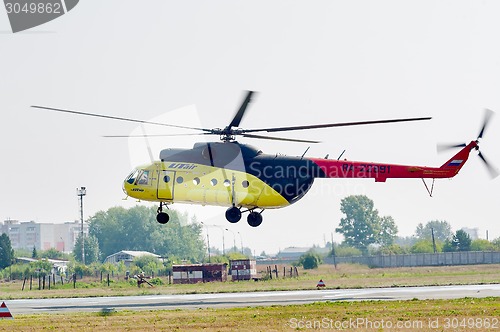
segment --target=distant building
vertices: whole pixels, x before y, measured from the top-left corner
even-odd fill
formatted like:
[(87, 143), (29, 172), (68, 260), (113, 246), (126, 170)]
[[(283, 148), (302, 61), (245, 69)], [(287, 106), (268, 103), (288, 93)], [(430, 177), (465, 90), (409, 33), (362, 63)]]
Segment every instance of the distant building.
[(460, 230), (462, 230), (468, 234), (471, 240), (477, 240), (479, 237), (479, 229), (477, 228), (472, 228), (464, 227)]
[(280, 251), (276, 256), (278, 259), (287, 260), (298, 260), (300, 257), (311, 249), (310, 247), (289, 247)]
[(227, 263), (215, 263), (211, 264), (200, 264), (178, 265), (173, 265), (173, 284), (189, 284), (201, 282), (227, 281)]
[[(46, 271), (54, 275), (62, 275), (66, 274), (69, 261), (63, 260), (48, 259), (44, 259), (51, 263), (52, 263), (52, 267), (51, 271)], [(38, 261), (41, 259), (36, 259), (25, 257), (18, 257), (15, 261), (22, 263), (29, 263)]]
[[(0, 234), (4, 233), (8, 235), (13, 249), (19, 249), (32, 250), (34, 246), (38, 250), (47, 250), (53, 248), (63, 252), (72, 252), (77, 239), (81, 233), (81, 222), (79, 221), (60, 223), (40, 223), (33, 221), (24, 222), (16, 220), (6, 220), (0, 224)], [(84, 234), (88, 236), (88, 224), (84, 222)]]
[(151, 256), (156, 258), (160, 258), (161, 256), (145, 251), (133, 251), (123, 250), (117, 253), (107, 256), (104, 262), (105, 263), (117, 264), (122, 261), (123, 261), (128, 268), (135, 258), (143, 256)]

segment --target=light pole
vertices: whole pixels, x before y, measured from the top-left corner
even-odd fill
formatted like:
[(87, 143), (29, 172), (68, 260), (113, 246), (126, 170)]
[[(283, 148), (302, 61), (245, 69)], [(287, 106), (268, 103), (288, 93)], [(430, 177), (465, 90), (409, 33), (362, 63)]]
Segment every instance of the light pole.
[(84, 223), (83, 215), (84, 217), (83, 206), (83, 198), (86, 194), (86, 187), (79, 187), (81, 188), (77, 188), (77, 196), (79, 196), (80, 202), (80, 208), (81, 228), (81, 254), (82, 262), (85, 266), (85, 261), (84, 242), (84, 226), (83, 221)]
[(241, 250), (241, 254), (243, 255), (244, 253), (242, 237), (240, 232), (238, 232), (238, 234), (240, 238)]
[(222, 251), (224, 257), (225, 255), (225, 245), (224, 232), (224, 228), (222, 226), (216, 225), (212, 225), (219, 228), (220, 228), (222, 232), (222, 242), (223, 246)]
[(236, 253), (237, 251), (236, 242), (235, 238), (235, 234), (234, 231), (231, 230), (227, 228), (225, 228), (225, 230), (231, 232), (233, 235), (233, 246)]
[(210, 245), (209, 239), (208, 226), (202, 222), (200, 222), (201, 224), (205, 226), (207, 234), (207, 238), (208, 254), (208, 259), (209, 263), (211, 262), (211, 258)]
[[(221, 229), (222, 233), (222, 246), (223, 244), (222, 252), (224, 256), (225, 254), (225, 245), (224, 232), (224, 228), (222, 226), (213, 224), (209, 225), (207, 225), (202, 222), (201, 223), (207, 226), (216, 227), (220, 229)], [(208, 230), (207, 233), (208, 235)]]

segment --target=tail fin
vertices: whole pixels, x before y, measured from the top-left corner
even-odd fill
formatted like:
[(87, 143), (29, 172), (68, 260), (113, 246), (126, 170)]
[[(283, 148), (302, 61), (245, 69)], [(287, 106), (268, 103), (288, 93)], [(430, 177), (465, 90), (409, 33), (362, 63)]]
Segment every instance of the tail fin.
[(440, 169), (451, 173), (451, 177), (452, 176), (456, 175), (465, 164), (468, 159), (470, 152), (478, 146), (476, 141), (472, 141), (455, 155), (440, 167)]

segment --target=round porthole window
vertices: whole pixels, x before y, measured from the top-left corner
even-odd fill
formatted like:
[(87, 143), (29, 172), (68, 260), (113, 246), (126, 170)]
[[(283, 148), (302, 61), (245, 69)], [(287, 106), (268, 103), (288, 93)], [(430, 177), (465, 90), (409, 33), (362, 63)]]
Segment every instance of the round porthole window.
[(166, 183), (170, 182), (171, 178), (170, 180), (170, 176), (166, 175), (165, 175), (163, 179), (165, 183)]
[(243, 188), (248, 188), (249, 186), (249, 181), (245, 180), (241, 182), (243, 183), (242, 184)]
[(197, 177), (196, 176), (193, 180), (193, 184), (195, 185), (199, 185), (200, 183), (200, 179)]
[(224, 179), (223, 185), (226, 187), (230, 186), (230, 182), (227, 178), (225, 181)]
[(176, 182), (179, 184), (183, 183), (184, 179), (183, 181), (183, 177), (179, 176), (178, 178), (177, 176)]
[(216, 184), (218, 183), (217, 179), (213, 178), (210, 182), (212, 186), (218, 185)]

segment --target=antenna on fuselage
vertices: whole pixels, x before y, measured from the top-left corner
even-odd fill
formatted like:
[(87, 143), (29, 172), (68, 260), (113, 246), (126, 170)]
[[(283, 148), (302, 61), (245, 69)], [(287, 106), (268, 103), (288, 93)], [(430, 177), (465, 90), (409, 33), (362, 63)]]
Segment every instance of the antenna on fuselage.
[(337, 159), (338, 160), (340, 160), (342, 156), (343, 156), (346, 151), (345, 148), (342, 153), (341, 153)]
[(303, 159), (303, 158), (310, 148), (310, 146), (308, 147), (307, 148), (303, 154), (302, 153), (301, 159)]

